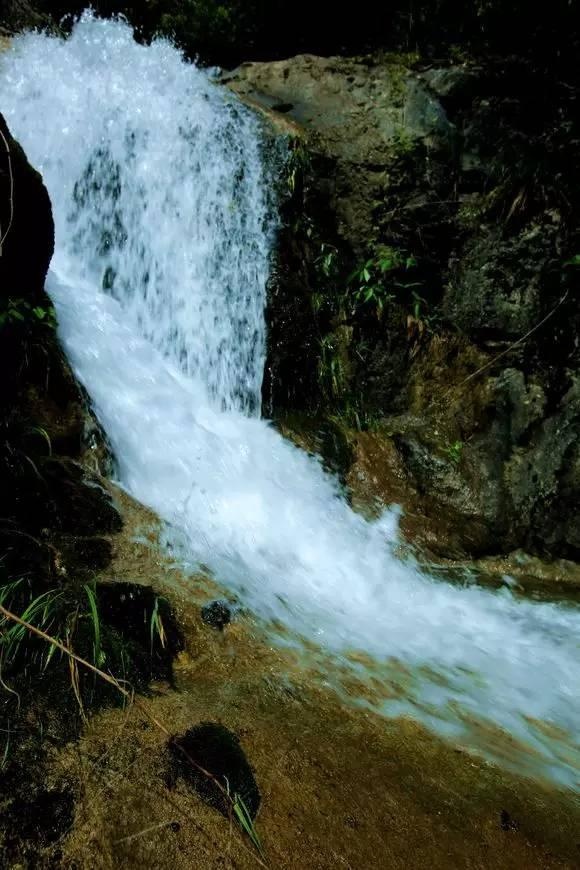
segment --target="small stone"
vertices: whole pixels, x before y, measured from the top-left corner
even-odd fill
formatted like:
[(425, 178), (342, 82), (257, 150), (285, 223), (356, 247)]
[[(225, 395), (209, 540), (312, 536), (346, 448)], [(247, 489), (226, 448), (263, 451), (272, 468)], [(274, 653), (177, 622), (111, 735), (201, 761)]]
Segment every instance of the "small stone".
[(231, 622), (232, 614), (231, 608), (227, 601), (223, 600), (215, 600), (201, 607), (201, 618), (206, 624), (218, 630), (223, 630), (225, 626)]

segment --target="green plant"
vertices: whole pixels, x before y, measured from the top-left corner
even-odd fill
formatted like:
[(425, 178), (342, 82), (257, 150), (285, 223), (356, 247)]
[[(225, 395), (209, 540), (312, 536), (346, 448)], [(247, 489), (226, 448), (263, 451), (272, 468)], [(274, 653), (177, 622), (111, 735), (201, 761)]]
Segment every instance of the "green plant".
[(310, 165), (310, 155), (300, 139), (296, 138), (291, 141), (288, 156), (285, 165), (285, 176), (287, 189), (291, 196), (295, 194), (299, 186), (303, 185), (305, 176)]
[(9, 297), (4, 301), (3, 306), (0, 310), (0, 328), (10, 324), (25, 323), (39, 323), (51, 329), (56, 326), (56, 315), (52, 306), (33, 306), (25, 300), (20, 298), (13, 298)]
[(227, 777), (224, 777), (225, 781), (225, 793), (230, 803), (235, 817), (242, 831), (247, 835), (262, 858), (265, 857), (263, 847), (260, 839), (247, 806), (240, 794), (236, 793), (232, 797), (230, 789), (230, 785)]
[[(59, 613), (63, 595), (62, 591), (54, 590), (49, 590), (36, 596), (30, 595), (28, 602), (22, 613), (21, 618), (44, 631), (53, 631), (57, 626)], [(26, 630), (22, 625), (16, 624), (7, 627), (4, 623), (0, 623), (0, 668), (13, 666), (22, 650), (22, 643), (27, 634)], [(13, 606), (14, 599), (21, 599), (21, 594), (24, 590), (24, 581), (19, 580), (6, 584), (0, 588), (0, 604)], [(49, 649), (46, 657), (41, 663), (42, 669), (47, 669), (53, 650)], [(35, 651), (32, 651), (32, 659), (35, 660)], [(61, 634), (62, 625), (57, 631)]]
[[(98, 668), (106, 661), (103, 648), (101, 624), (95, 587), (88, 584), (77, 585), (73, 584), (38, 592), (38, 583), (31, 577), (23, 578), (12, 581), (0, 583), (0, 605), (18, 614), (20, 619), (47, 633), (68, 647), (79, 645), (90, 650), (89, 656)], [(15, 623), (10, 625), (4, 620), (0, 620), (0, 673), (4, 668), (11, 672), (31, 671), (36, 668), (40, 672), (47, 671), (57, 646), (52, 645), (47, 648), (42, 644), (38, 645), (23, 625)], [(80, 695), (75, 673), (71, 670), (72, 685), (82, 710)]]
[(335, 398), (339, 397), (343, 394), (346, 384), (346, 374), (345, 367), (338, 338), (335, 334), (330, 334), (322, 337), (319, 341), (320, 353), (318, 371), (319, 380), (326, 393)]
[(239, 824), (242, 829), (248, 836), (254, 846), (262, 857), (264, 854), (262, 844), (247, 807), (243, 799), (239, 794), (235, 794), (233, 801), (233, 811)]
[(341, 428), (354, 429), (360, 432), (367, 431), (376, 431), (380, 429), (383, 417), (379, 412), (368, 410), (362, 405), (362, 396), (358, 406), (352, 398), (347, 398), (341, 407), (334, 413), (329, 415), (329, 419)]
[(331, 278), (336, 274), (338, 262), (338, 249), (334, 246), (323, 242), (320, 246), (320, 251), (319, 255), (315, 260), (315, 265), (324, 278)]
[(464, 444), (463, 442), (458, 440), (447, 446), (444, 451), (451, 461), (456, 464), (460, 462), (463, 450)]
[(403, 278), (405, 274), (417, 267), (417, 261), (415, 257), (404, 251), (387, 246), (381, 246), (377, 252), (363, 263), (357, 266), (348, 279), (349, 290), (355, 309), (367, 306), (373, 307), (377, 317), (381, 317), (385, 305), (390, 301), (396, 298), (398, 291), (403, 290), (408, 291), (420, 286), (420, 282), (411, 282)]
[(85, 583), (84, 588), (87, 597), (89, 608), (89, 616), (91, 621), (93, 632), (93, 661), (98, 668), (103, 665), (105, 661), (105, 656), (101, 647), (101, 637), (100, 620), (97, 601), (94, 588)]
[(162, 647), (164, 650), (166, 646), (166, 636), (164, 627), (160, 612), (159, 611), (159, 597), (156, 595), (150, 621), (150, 645), (151, 655), (153, 655), (153, 647), (156, 634)]

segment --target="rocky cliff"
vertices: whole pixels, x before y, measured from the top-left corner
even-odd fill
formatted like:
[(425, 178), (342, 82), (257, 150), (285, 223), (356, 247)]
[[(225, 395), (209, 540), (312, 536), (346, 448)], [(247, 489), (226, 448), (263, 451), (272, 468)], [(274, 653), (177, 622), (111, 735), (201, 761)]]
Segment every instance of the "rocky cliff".
[[(544, 75), (522, 59), (426, 64), (417, 55), (380, 54), (356, 58), (301, 56), (285, 61), (245, 64), (223, 79), (241, 97), (298, 126), (290, 154), (278, 269), (269, 297), (270, 348), (264, 397), (275, 417), (303, 411), (320, 426), (333, 429), (331, 452), (342, 442), (342, 473), (382, 501), (401, 501), (420, 523), (409, 523), (427, 546), (444, 555), (496, 553), (520, 547), (576, 559), (580, 553), (578, 454), (579, 415), (577, 183), (579, 142), (573, 110), (578, 101), (576, 88)], [(373, 462), (363, 459), (370, 432), (375, 449)]]

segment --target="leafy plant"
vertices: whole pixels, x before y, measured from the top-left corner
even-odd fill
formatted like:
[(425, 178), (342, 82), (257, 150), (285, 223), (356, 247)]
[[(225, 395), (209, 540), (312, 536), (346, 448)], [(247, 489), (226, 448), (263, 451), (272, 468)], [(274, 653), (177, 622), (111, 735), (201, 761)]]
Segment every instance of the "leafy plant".
[(338, 251), (335, 246), (322, 242), (320, 248), (320, 253), (314, 262), (317, 268), (325, 278), (331, 278), (337, 273)]
[(563, 266), (568, 266), (579, 267), (580, 265), (580, 253), (574, 255), (564, 262)]
[[(229, 801), (235, 817), (241, 829), (249, 838), (261, 857), (265, 857), (263, 847), (260, 839), (255, 827), (251, 814), (245, 802), (240, 794), (236, 792), (232, 797), (228, 778), (224, 776), (225, 782), (225, 793)], [(219, 782), (217, 787), (222, 788)]]
[(9, 297), (5, 302), (3, 307), (0, 311), (0, 328), (10, 324), (25, 323), (40, 323), (47, 327), (53, 329), (56, 325), (56, 315), (52, 306), (45, 307), (40, 305), (33, 306), (25, 300), (20, 298), (13, 298)]
[(463, 442), (458, 440), (449, 445), (445, 448), (445, 452), (451, 461), (456, 464), (460, 462), (464, 446)]
[(417, 267), (417, 259), (406, 252), (385, 246), (379, 249), (376, 254), (369, 258), (355, 269), (348, 278), (348, 282), (355, 308), (370, 306), (374, 307), (376, 316), (380, 318), (386, 304), (396, 298), (397, 292), (402, 289), (407, 291), (422, 285), (418, 282), (411, 282), (403, 279), (404, 274)]
[(380, 429), (383, 416), (378, 412), (366, 409), (363, 405), (361, 396), (358, 404), (350, 398), (347, 398), (342, 407), (328, 417), (339, 427), (345, 427), (349, 429), (355, 429), (360, 432), (367, 431), (376, 431)]

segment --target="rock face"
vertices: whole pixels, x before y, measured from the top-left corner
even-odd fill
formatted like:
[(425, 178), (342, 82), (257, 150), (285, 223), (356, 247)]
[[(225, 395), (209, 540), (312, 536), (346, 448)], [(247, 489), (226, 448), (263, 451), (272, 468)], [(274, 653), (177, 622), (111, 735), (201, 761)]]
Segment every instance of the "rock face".
[(273, 417), (298, 412), (320, 420), (340, 420), (351, 449), (343, 472), (348, 480), (369, 479), (368, 445), (359, 431), (373, 431), (374, 497), (401, 503), (424, 523), (414, 536), (441, 555), (481, 554), (523, 547), (548, 555), (580, 558), (579, 535), (580, 478), (576, 445), (580, 431), (576, 394), (580, 368), (577, 304), (580, 268), (572, 264), (580, 246), (577, 192), (564, 195), (580, 166), (577, 122), (572, 120), (579, 93), (518, 59), (422, 66), (417, 56), (384, 54), (373, 58), (321, 58), (309, 55), (278, 62), (244, 64), (226, 77), (230, 89), (299, 128), (291, 142), (278, 268), (271, 288), (269, 310), (270, 343), (264, 398)]
[(28, 287), (30, 302), (42, 293), (44, 280), (54, 248), (54, 229), (49, 198), (40, 176), (29, 164), (21, 148), (12, 138), (4, 120), (0, 115), (0, 146), (2, 154), (0, 166), (0, 216), (1, 236), (4, 240), (0, 262), (0, 287), (3, 296), (17, 293), (20, 287)]
[(11, 136), (4, 119), (0, 115), (0, 223), (3, 241), (0, 259), (0, 362), (3, 374), (0, 386), (0, 532), (4, 560), (2, 569), (15, 578), (34, 566), (40, 582), (63, 582), (91, 571), (108, 560), (110, 548), (99, 536), (119, 530), (122, 521), (109, 496), (82, 464), (90, 455), (90, 446), (100, 446), (99, 428), (88, 406), (87, 398), (74, 377), (57, 340), (55, 314), (43, 285), (54, 247), (54, 228), (49, 197), (39, 174), (29, 164), (20, 146)]
[(430, 150), (432, 159), (443, 154), (446, 161), (454, 148), (455, 130), (441, 104), (422, 81), (410, 73), (407, 56), (363, 61), (302, 55), (286, 61), (245, 64), (226, 78), (232, 90), (290, 118), (310, 134), (313, 148), (330, 157), (327, 177), (318, 175), (318, 183), (326, 184), (338, 234), (357, 252), (363, 254), (376, 233), (374, 211), (385, 186), (386, 174), (393, 169), (398, 156), (421, 145)]

